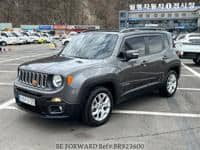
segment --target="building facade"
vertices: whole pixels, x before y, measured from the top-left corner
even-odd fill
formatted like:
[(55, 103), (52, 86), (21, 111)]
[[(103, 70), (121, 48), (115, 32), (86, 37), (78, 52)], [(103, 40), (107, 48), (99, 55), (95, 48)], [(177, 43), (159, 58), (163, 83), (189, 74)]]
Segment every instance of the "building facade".
[(119, 12), (119, 27), (120, 29), (136, 27), (154, 26), (161, 27), (165, 28), (170, 31), (178, 30), (189, 31), (193, 31), (199, 29), (200, 29), (200, 5), (195, 3), (189, 2), (191, 3), (179, 3), (147, 4), (136, 4), (130, 5), (130, 9), (128, 10), (123, 10)]

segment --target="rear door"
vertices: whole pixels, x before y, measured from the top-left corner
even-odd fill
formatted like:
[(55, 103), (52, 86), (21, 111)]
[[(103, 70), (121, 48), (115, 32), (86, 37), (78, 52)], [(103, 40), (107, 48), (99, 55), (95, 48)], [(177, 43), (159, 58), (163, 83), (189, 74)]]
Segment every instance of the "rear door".
[(166, 50), (168, 50), (169, 43), (168, 42), (164, 36), (163, 34), (156, 34), (154, 35), (146, 36), (147, 48), (146, 60), (146, 64), (148, 68), (147, 68), (146, 72), (148, 72), (149, 79), (148, 82), (149, 85), (153, 85), (158, 83), (161, 82), (162, 77), (164, 73), (165, 67), (165, 62), (168, 58), (169, 59), (167, 55)]

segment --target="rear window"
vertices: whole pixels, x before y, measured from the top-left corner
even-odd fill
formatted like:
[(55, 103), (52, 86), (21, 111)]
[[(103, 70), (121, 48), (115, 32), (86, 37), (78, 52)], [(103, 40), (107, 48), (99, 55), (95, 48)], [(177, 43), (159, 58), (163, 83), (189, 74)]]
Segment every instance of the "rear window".
[(149, 41), (149, 54), (155, 54), (161, 52), (163, 49), (163, 45), (162, 36), (160, 35), (156, 35), (154, 36), (150, 36), (148, 37)]

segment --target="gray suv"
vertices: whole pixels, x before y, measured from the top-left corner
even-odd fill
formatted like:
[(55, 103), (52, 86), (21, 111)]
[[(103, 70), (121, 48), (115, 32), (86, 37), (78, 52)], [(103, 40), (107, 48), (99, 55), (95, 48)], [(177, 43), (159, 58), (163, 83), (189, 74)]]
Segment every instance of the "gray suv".
[(67, 45), (63, 48), (59, 54), (49, 57), (25, 63), (19, 66), (17, 79), (14, 84), (14, 90), (16, 102), (20, 108), (38, 113), (43, 117), (50, 118), (66, 118), (72, 116), (80, 117), (87, 125), (98, 126), (104, 124), (110, 117), (114, 105), (121, 103), (133, 94), (146, 90), (158, 89), (162, 95), (168, 97), (173, 96), (176, 91), (180, 74), (180, 69), (181, 63), (175, 51), (172, 47), (172, 39), (170, 33), (163, 31), (136, 31), (124, 32), (91, 32), (81, 33), (73, 37)]

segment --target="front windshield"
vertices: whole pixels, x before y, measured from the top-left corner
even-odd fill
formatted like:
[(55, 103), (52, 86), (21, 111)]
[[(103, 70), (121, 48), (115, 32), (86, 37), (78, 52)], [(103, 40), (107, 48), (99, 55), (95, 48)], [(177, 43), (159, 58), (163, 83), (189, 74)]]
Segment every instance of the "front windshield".
[(15, 37), (12, 33), (8, 32), (10, 33), (7, 33), (7, 36), (10, 37)]
[(96, 33), (82, 33), (78, 35), (73, 36), (70, 41), (67, 45), (63, 50), (61, 54), (62, 56), (69, 57), (74, 57), (86, 59), (102, 59), (108, 57), (112, 54), (114, 48), (118, 37), (116, 34), (102, 33), (98, 33), (94, 32)]

